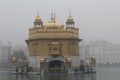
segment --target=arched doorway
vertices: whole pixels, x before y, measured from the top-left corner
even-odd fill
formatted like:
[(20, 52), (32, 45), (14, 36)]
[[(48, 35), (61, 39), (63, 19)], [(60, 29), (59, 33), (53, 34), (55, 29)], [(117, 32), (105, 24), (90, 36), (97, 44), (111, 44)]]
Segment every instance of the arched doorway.
[(65, 62), (64, 61), (56, 60), (52, 60), (54, 61), (49, 61), (48, 64), (48, 71), (55, 72), (62, 71), (66, 71), (65, 66)]

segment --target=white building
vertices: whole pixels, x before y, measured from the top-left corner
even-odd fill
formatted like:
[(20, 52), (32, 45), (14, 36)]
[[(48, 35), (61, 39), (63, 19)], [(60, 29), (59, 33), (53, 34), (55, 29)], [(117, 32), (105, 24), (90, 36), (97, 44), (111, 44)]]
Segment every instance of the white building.
[(84, 56), (88, 56), (85, 58), (89, 58), (91, 56), (96, 56), (97, 60), (97, 63), (100, 64), (120, 64), (120, 45), (116, 44), (118, 45), (114, 44), (101, 40), (98, 41), (84, 41), (80, 43), (80, 49), (81, 47), (80, 52), (80, 54)]
[(9, 65), (9, 60), (11, 53), (11, 48), (10, 44), (6, 45), (2, 44), (2, 42), (0, 42), (0, 64), (1, 64), (0, 68), (2, 65), (7, 66)]

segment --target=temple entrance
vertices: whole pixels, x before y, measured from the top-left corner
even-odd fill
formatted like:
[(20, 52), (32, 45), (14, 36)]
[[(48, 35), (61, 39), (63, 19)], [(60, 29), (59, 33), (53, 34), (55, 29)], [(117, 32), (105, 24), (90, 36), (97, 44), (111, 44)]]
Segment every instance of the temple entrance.
[(65, 62), (57, 60), (53, 61), (49, 61), (48, 66), (48, 71), (53, 72), (57, 72), (66, 71), (65, 66)]

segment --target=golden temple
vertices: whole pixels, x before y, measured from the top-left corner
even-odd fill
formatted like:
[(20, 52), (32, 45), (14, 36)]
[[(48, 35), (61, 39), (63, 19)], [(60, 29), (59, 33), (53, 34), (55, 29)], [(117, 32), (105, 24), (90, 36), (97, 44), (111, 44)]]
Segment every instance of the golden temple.
[(75, 23), (73, 18), (70, 13), (66, 21), (66, 25), (65, 26), (62, 24), (57, 23), (56, 19), (55, 14), (51, 13), (51, 20), (49, 22), (45, 23), (44, 24), (42, 20), (39, 15), (39, 14), (36, 16), (33, 27), (32, 26), (29, 30), (29, 37), (26, 41), (29, 49), (30, 60), (30, 64), (34, 69), (34, 71), (42, 71), (46, 72), (53, 71), (68, 71), (66, 70), (73, 68), (71, 67), (75, 67), (78, 65), (75, 65), (76, 60), (74, 60), (79, 58), (79, 41), (80, 43), (81, 39), (79, 39), (79, 28), (75, 27)]

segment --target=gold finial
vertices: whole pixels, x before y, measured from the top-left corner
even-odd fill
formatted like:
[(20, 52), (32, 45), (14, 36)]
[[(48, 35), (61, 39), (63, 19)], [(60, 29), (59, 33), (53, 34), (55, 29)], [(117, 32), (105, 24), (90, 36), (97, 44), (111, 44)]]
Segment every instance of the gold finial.
[(71, 10), (69, 10), (69, 16), (71, 16)]
[(39, 16), (39, 9), (37, 12), (37, 16)]

